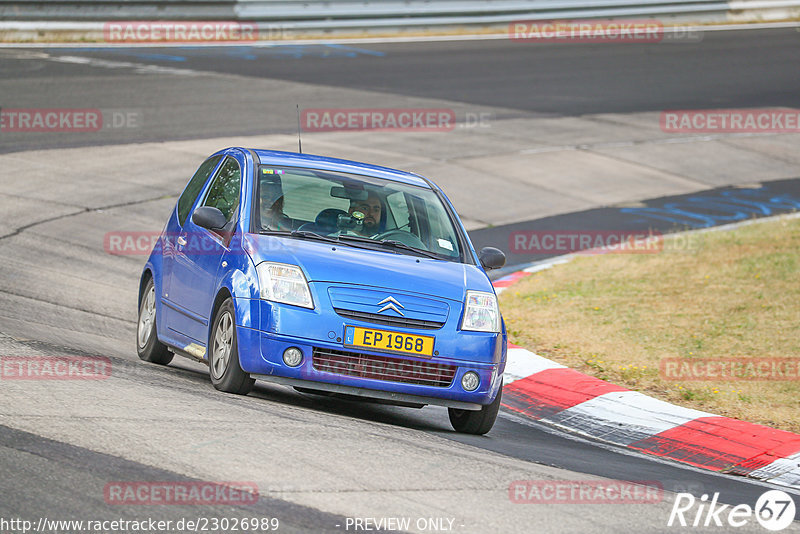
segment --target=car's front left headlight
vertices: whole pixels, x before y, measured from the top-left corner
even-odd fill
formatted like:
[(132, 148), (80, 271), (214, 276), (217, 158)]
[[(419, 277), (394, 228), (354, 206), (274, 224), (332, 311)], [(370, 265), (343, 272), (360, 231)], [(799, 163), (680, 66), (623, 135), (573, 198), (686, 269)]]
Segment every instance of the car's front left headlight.
[(267, 300), (309, 308), (314, 308), (313, 302), (307, 281), (302, 271), (298, 266), (287, 264), (267, 262), (261, 262), (256, 268), (259, 280), (260, 292), (260, 297)]
[(492, 293), (476, 291), (467, 291), (465, 303), (464, 315), (461, 328), (463, 330), (489, 332), (500, 333), (500, 315), (496, 296)]

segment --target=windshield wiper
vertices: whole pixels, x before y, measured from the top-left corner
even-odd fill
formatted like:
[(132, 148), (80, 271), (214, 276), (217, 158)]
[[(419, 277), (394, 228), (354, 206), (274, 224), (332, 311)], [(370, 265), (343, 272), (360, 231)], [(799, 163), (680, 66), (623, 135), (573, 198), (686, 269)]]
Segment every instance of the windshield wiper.
[(405, 250), (427, 257), (435, 259), (442, 259), (440, 256), (434, 253), (413, 247), (396, 240), (376, 240), (362, 236), (342, 235), (338, 237), (342, 240), (349, 240), (377, 245), (386, 246)]
[(302, 230), (294, 230), (289, 233), (290, 236), (295, 237), (314, 239), (317, 240), (334, 243), (338, 243), (340, 239), (336, 238), (322, 235), (315, 232)]
[(258, 233), (265, 235), (275, 235), (292, 237), (313, 239), (328, 242), (337, 243), (339, 242), (337, 238), (326, 236), (310, 231), (302, 231), (296, 230), (292, 231), (284, 230), (273, 230), (265, 229), (267, 230), (262, 230)]
[(394, 240), (383, 240), (379, 242), (382, 246), (383, 245), (410, 251), (424, 256), (429, 258), (436, 259), (442, 259), (438, 254), (413, 247), (406, 244), (400, 241)]
[(343, 234), (338, 237), (344, 240), (349, 240), (353, 241), (374, 244), (378, 244), (381, 242), (367, 237), (349, 234)]

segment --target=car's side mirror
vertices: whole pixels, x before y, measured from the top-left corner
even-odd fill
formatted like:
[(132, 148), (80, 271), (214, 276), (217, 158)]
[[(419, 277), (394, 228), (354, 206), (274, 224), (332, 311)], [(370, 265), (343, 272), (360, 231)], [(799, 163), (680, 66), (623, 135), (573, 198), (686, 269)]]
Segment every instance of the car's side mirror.
[(224, 228), (227, 223), (227, 219), (218, 208), (209, 206), (204, 206), (196, 209), (192, 215), (191, 220), (196, 225), (209, 230), (220, 230)]
[(480, 262), (484, 269), (488, 270), (501, 268), (505, 265), (506, 257), (502, 251), (493, 247), (483, 247), (478, 254)]

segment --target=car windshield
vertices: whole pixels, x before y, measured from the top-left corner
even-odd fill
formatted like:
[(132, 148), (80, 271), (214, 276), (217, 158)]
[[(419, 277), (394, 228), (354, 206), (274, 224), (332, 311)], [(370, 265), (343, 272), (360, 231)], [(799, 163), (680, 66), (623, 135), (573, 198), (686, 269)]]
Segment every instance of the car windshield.
[(438, 196), (429, 189), (366, 176), (299, 168), (262, 166), (258, 170), (257, 198), (258, 206), (255, 215), (255, 224), (257, 232), (294, 232), (297, 237), (315, 237), (314, 234), (339, 240), (344, 244), (385, 248), (397, 252), (423, 255), (457, 261), (462, 257), (457, 231), (451, 218)]

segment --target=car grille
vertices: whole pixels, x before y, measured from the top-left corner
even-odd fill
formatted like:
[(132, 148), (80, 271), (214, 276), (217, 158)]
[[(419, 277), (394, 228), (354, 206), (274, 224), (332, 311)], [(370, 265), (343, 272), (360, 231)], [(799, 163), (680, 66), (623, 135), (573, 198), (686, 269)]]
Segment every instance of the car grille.
[(393, 326), (408, 328), (435, 329), (443, 328), (444, 322), (432, 321), (400, 317), (388, 316), (379, 314), (334, 308), (334, 311), (342, 317), (364, 321), (382, 325)]
[(439, 387), (448, 387), (452, 382), (456, 372), (457, 366), (421, 361), (411, 360), (328, 349), (313, 348), (313, 368), (319, 371), (355, 377)]
[[(330, 286), (327, 291), (332, 307), (340, 316), (352, 319), (356, 319), (377, 324), (400, 327), (434, 329), (441, 328), (448, 319), (451, 303), (440, 298), (404, 292), (356, 286)], [(395, 308), (384, 306), (390, 297)]]

